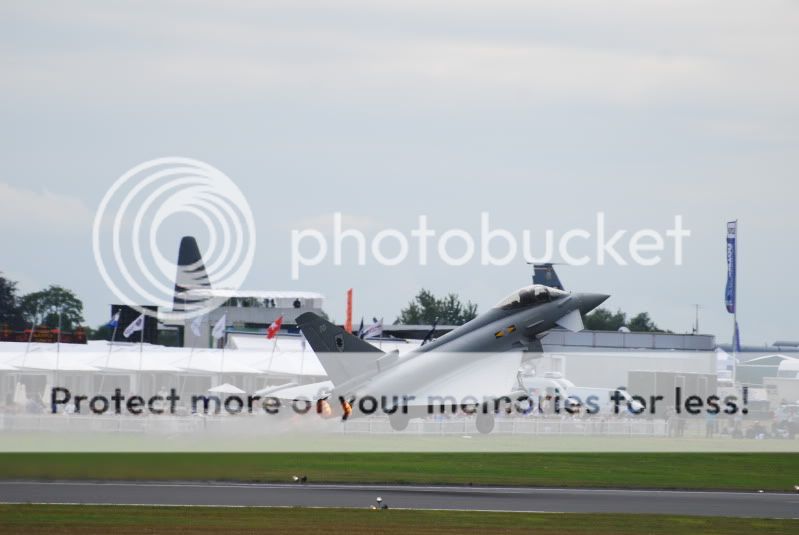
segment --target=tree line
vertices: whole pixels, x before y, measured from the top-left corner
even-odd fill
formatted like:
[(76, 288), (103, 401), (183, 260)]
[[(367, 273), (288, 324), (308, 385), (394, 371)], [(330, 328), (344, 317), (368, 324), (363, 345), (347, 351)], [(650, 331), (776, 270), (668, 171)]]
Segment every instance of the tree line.
[[(32, 325), (45, 326), (55, 330), (59, 325), (59, 312), (61, 316), (61, 328), (65, 331), (72, 331), (83, 324), (83, 303), (72, 291), (57, 285), (51, 285), (42, 290), (22, 295), (18, 295), (17, 282), (4, 277), (0, 272), (0, 326), (5, 325), (14, 330), (24, 330)], [(477, 305), (469, 301), (463, 302), (455, 292), (439, 298), (427, 289), (421, 289), (413, 299), (401, 311), (394, 323), (406, 325), (438, 324), (443, 325), (462, 325), (477, 316)], [(664, 332), (653, 321), (647, 312), (641, 312), (628, 319), (627, 314), (618, 309), (615, 313), (605, 308), (598, 308), (583, 317), (585, 328), (592, 330), (617, 331), (623, 327), (635, 332)], [(87, 335), (91, 338), (111, 338), (106, 325), (94, 330), (86, 327)]]
[(0, 325), (5, 325), (14, 330), (21, 330), (29, 328), (33, 325), (44, 326), (54, 329), (59, 327), (59, 314), (61, 330), (72, 331), (84, 323), (83, 310), (83, 303), (72, 291), (57, 285), (52, 285), (42, 290), (22, 295), (18, 295), (17, 282), (0, 275)]
[[(430, 290), (422, 289), (406, 307), (402, 309), (394, 323), (404, 325), (416, 325), (437, 323), (441, 325), (462, 325), (477, 316), (477, 305), (470, 302), (463, 303), (457, 294), (451, 293), (443, 297), (436, 297)], [(616, 331), (624, 327), (633, 332), (665, 332), (656, 325), (647, 312), (641, 312), (628, 319), (627, 314), (619, 310), (614, 313), (604, 308), (598, 308), (583, 317), (584, 327), (589, 330)]]
[(583, 317), (583, 321), (585, 328), (590, 330), (613, 331), (617, 331), (625, 327), (632, 332), (671, 332), (660, 329), (653, 321), (647, 312), (642, 312), (632, 316), (628, 321), (627, 314), (619, 310), (614, 313), (607, 309), (603, 308), (598, 308)]

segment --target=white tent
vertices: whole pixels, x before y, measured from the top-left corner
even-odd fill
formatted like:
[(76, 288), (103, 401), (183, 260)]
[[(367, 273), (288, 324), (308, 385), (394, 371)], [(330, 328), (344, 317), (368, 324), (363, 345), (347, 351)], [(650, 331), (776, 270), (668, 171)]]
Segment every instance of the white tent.
[(24, 383), (17, 382), (15, 386), (15, 390), (13, 398), (15, 404), (20, 405), (25, 405), (27, 402), (27, 389)]
[(98, 369), (91, 365), (87, 362), (88, 358), (86, 355), (73, 354), (64, 354), (60, 355), (52, 351), (32, 351), (26, 354), (17, 355), (5, 361), (5, 365), (11, 365), (21, 371), (52, 371), (93, 372)]
[(135, 372), (140, 370), (146, 372), (177, 372), (181, 369), (169, 362), (176, 359), (168, 357), (172, 356), (164, 352), (158, 352), (140, 353), (136, 350), (132, 350), (124, 347), (121, 351), (114, 350), (109, 354), (95, 354), (97, 358), (94, 358), (90, 364), (103, 371)]
[(253, 357), (248, 358), (248, 355), (243, 355), (234, 350), (228, 351), (223, 355), (223, 351), (210, 349), (212, 350), (196, 350), (191, 354), (184, 356), (178, 360), (172, 361), (172, 365), (177, 367), (186, 373), (207, 374), (211, 373), (214, 374), (220, 373), (231, 374), (247, 374), (258, 375), (263, 373), (261, 371), (246, 364), (244, 361), (251, 360)]
[(212, 393), (231, 394), (245, 394), (245, 391), (229, 383), (225, 383), (209, 389), (208, 391)]

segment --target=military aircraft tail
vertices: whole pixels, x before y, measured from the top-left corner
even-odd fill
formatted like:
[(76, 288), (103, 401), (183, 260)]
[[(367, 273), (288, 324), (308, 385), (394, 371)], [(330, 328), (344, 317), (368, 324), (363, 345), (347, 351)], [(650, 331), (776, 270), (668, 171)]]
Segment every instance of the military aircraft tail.
[(211, 284), (195, 238), (191, 236), (186, 236), (181, 239), (179, 247), (176, 278), (175, 283), (173, 303), (173, 310), (182, 312), (190, 310), (205, 302), (201, 299), (192, 299), (186, 295), (187, 291), (195, 289), (211, 289)]
[(554, 263), (542, 263), (540, 264), (534, 264), (533, 284), (540, 284), (562, 290), (564, 290), (563, 286), (554, 268)]
[(306, 312), (296, 318), (296, 322), (334, 385), (338, 386), (356, 377), (372, 372), (376, 369), (376, 361), (385, 353), (367, 342), (347, 332), (342, 328), (330, 322), (311, 312)]

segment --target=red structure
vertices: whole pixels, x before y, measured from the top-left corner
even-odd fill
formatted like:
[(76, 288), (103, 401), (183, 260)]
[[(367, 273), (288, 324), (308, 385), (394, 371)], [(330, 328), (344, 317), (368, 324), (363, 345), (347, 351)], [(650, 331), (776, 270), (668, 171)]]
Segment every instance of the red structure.
[[(46, 326), (36, 326), (31, 337), (31, 329), (26, 329), (23, 331), (13, 331), (5, 324), (0, 327), (0, 341), (5, 342), (27, 342), (30, 340), (37, 343), (57, 343), (59, 336), (59, 330), (50, 328)], [(87, 340), (86, 333), (82, 327), (78, 327), (74, 332), (61, 332), (60, 343), (86, 344)]]

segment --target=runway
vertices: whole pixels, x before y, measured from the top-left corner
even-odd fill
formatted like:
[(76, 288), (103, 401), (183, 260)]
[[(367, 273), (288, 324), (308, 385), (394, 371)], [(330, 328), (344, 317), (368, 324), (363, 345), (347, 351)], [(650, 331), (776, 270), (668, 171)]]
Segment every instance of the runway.
[(379, 495), (390, 508), (537, 512), (636, 513), (782, 518), (799, 518), (799, 495), (773, 493), (575, 489), (368, 485), (212, 483), (198, 482), (87, 482), (65, 481), (47, 482), (25, 481), (0, 481), (0, 502), (7, 503), (230, 506), (345, 507), (368, 508)]

